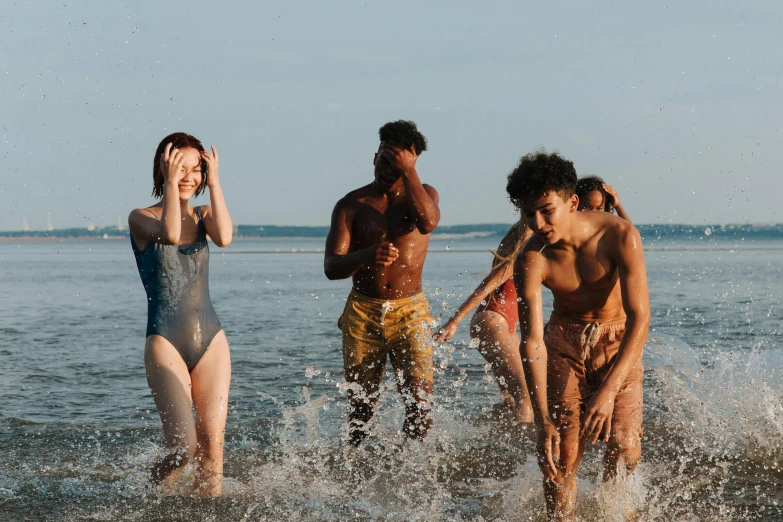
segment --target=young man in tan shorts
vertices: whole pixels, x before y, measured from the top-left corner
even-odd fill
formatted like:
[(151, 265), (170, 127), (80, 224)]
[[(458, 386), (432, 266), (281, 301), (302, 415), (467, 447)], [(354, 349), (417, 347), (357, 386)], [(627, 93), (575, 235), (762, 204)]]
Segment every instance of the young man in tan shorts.
[(372, 183), (351, 192), (336, 203), (325, 248), (325, 274), (330, 280), (352, 277), (353, 287), (338, 325), (342, 332), (345, 379), (349, 384), (349, 435), (352, 443), (357, 445), (368, 435), (368, 425), (373, 415), (388, 356), (392, 363), (399, 391), (404, 396), (406, 415), (403, 430), (411, 438), (424, 438), (430, 425), (429, 412), (433, 382), (431, 318), (428, 303), (422, 292), (422, 275), (430, 234), (439, 223), (438, 193), (434, 188), (421, 182), (416, 169), (417, 158), (426, 148), (426, 140), (413, 122), (401, 120), (385, 124), (379, 131), (380, 145), (373, 159), (374, 179)]
[[(507, 192), (534, 233), (516, 260), (514, 278), (520, 300), (521, 353), (538, 429), (538, 460), (543, 473), (548, 516), (553, 520), (573, 520), (577, 488), (576, 473), (586, 442), (605, 441), (604, 481), (615, 477), (620, 464), (628, 474), (634, 470), (641, 456), (643, 367), (641, 361), (650, 319), (646, 271), (640, 234), (629, 222), (605, 212), (578, 212), (579, 200), (575, 193), (577, 177), (572, 163), (554, 153), (535, 152), (523, 157), (517, 167), (508, 177)], [(554, 297), (553, 312), (545, 327), (541, 295), (543, 285), (550, 289)]]

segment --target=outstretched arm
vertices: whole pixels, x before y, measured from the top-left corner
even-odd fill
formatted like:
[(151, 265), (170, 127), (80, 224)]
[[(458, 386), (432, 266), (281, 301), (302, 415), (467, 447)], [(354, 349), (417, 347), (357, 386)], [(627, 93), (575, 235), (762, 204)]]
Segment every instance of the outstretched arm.
[(439, 196), (436, 190), (430, 186), (421, 184), (416, 168), (417, 155), (414, 150), (403, 149), (389, 145), (382, 145), (381, 154), (387, 155), (388, 161), (400, 171), (412, 214), (418, 230), (423, 234), (428, 234), (435, 230), (440, 218), (440, 211), (438, 206)]
[(218, 154), (216, 148), (212, 145), (212, 154), (204, 151), (200, 154), (208, 166), (207, 183), (210, 194), (210, 206), (204, 206), (202, 214), (207, 233), (212, 241), (219, 247), (223, 248), (227, 246), (231, 243), (233, 235), (233, 225), (227, 207), (219, 181), (219, 171)]
[(354, 275), (362, 266), (373, 263), (383, 266), (388, 266), (395, 261), (399, 254), (398, 249), (390, 242), (385, 242), (352, 252), (350, 250), (353, 220), (347, 203), (344, 198), (338, 202), (333, 210), (330, 228), (326, 240), (324, 262), (324, 271), (327, 278), (331, 280), (348, 278)]
[(626, 319), (625, 331), (612, 366), (597, 391), (586, 405), (585, 416), (582, 426), (582, 435), (593, 444), (599, 437), (608, 442), (611, 429), (611, 420), (616, 396), (631, 370), (641, 357), (648, 332), (650, 317), (647, 279), (641, 237), (638, 231), (629, 225), (619, 232), (616, 255), (619, 272), (619, 280)]
[(434, 342), (443, 342), (452, 338), (456, 332), (458, 325), (467, 315), (472, 310), (483, 300), (511, 277), (513, 273), (513, 261), (506, 261), (495, 266), (470, 295), (459, 307), (452, 317), (447, 321), (434, 338)]
[(557, 474), (557, 464), (559, 460), (560, 436), (552, 421), (548, 407), (547, 386), (547, 351), (544, 341), (544, 329), (541, 290), (543, 279), (544, 263), (538, 251), (525, 249), (517, 258), (514, 268), (514, 280), (519, 299), (518, 309), (521, 332), (521, 344), (520, 349), (523, 368), (531, 397), (538, 434), (537, 446), (539, 466), (546, 479), (554, 479)]
[(182, 220), (179, 196), (179, 183), (184, 175), (184, 156), (180, 150), (173, 148), (170, 142), (165, 148), (161, 156), (161, 169), (164, 179), (162, 202), (162, 211), (160, 219), (151, 211), (143, 209), (136, 209), (129, 214), (128, 221), (129, 229), (137, 245), (144, 249), (149, 242), (171, 245), (178, 244), (180, 240)]

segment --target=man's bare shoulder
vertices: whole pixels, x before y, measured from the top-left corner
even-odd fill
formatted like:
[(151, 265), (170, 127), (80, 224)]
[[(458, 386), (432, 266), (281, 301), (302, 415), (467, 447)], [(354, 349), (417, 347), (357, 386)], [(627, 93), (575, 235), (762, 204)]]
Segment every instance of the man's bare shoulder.
[(613, 223), (613, 229), (616, 240), (615, 243), (620, 249), (635, 248), (642, 248), (642, 241), (641, 236), (637, 228), (627, 221), (617, 217), (616, 219), (616, 223)]
[(538, 235), (534, 233), (529, 238), (524, 244), (520, 253), (520, 256), (526, 256), (532, 254), (536, 254), (540, 253), (545, 246), (545, 244)]
[(600, 239), (600, 244), (617, 252), (629, 246), (637, 245), (641, 245), (641, 237), (637, 229), (629, 222), (615, 215), (604, 212), (585, 212), (588, 225), (593, 229), (593, 236)]
[(620, 243), (635, 235), (639, 236), (637, 229), (632, 224), (616, 215), (604, 212), (596, 214), (604, 214), (601, 216), (601, 228), (603, 229), (604, 235), (607, 239)]
[(584, 226), (589, 237), (602, 236), (608, 239), (619, 237), (630, 230), (636, 230), (631, 223), (613, 214), (600, 211), (586, 211), (580, 213), (580, 219)]
[(542, 252), (544, 251), (545, 243), (534, 233), (526, 242), (522, 248), (516, 259), (515, 266), (515, 270), (520, 271), (524, 269), (541, 268), (546, 264), (546, 259)]
[(372, 185), (370, 184), (354, 190), (348, 193), (339, 200), (336, 205), (337, 208), (349, 209), (361, 203), (366, 198), (376, 195), (373, 190)]

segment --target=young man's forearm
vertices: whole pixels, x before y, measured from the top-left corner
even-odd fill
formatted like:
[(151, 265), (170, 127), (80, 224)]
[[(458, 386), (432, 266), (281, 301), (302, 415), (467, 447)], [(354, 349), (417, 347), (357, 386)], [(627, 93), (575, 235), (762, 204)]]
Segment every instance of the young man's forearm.
[(181, 234), (182, 220), (179, 196), (179, 190), (176, 181), (171, 181), (167, 180), (164, 185), (162, 199), (163, 203), (160, 223), (161, 227), (159, 241), (163, 244), (168, 244), (175, 245), (179, 243)]
[(548, 408), (547, 385), (547, 354), (545, 345), (543, 340), (536, 340), (530, 338), (522, 340), (521, 352), (523, 368), (534, 412), (535, 421), (538, 426), (551, 421), (550, 414)]
[(440, 218), (440, 212), (438, 206), (423, 186), (418, 176), (417, 172), (414, 170), (403, 175), (403, 182), (416, 225), (419, 231), (423, 234), (427, 234), (435, 230)]
[(345, 279), (351, 277), (363, 266), (367, 263), (370, 256), (374, 251), (375, 247), (370, 247), (347, 254), (343, 255), (330, 253), (326, 254), (325, 261), (325, 274), (329, 280)]

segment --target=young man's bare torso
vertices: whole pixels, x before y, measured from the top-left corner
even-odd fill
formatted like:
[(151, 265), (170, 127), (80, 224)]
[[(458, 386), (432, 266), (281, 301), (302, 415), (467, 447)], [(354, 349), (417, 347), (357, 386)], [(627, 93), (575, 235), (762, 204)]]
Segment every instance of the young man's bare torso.
[(541, 283), (552, 292), (554, 299), (554, 313), (580, 321), (601, 322), (625, 317), (620, 291), (618, 266), (615, 260), (622, 235), (630, 232), (633, 227), (615, 216), (592, 213), (584, 213), (579, 216), (578, 227), (572, 231), (572, 244), (547, 245), (539, 237), (534, 235), (525, 251), (535, 251), (532, 262), (541, 266)]
[[(524, 157), (519, 166), (509, 177), (509, 194), (521, 210), (534, 234), (516, 261), (514, 278), (520, 299), (521, 352), (539, 433), (538, 448), (540, 465), (545, 477), (545, 493), (549, 518), (570, 521), (575, 517), (576, 473), (586, 443), (607, 442), (604, 479), (614, 478), (619, 463), (632, 472), (641, 455), (642, 376), (641, 357), (649, 322), (647, 284), (641, 239), (635, 228), (628, 222), (606, 213), (577, 211), (579, 201), (574, 192), (576, 176), (571, 163), (555, 154), (538, 153)], [(554, 298), (554, 310), (545, 328), (541, 297), (543, 285), (551, 290)]]
[[(327, 250), (345, 252), (365, 259), (352, 276), (354, 289), (363, 295), (381, 299), (397, 299), (411, 296), (422, 291), (421, 278), (429, 242), (429, 235), (421, 233), (412, 214), (404, 189), (391, 194), (380, 192), (371, 184), (351, 192), (339, 201), (335, 210), (338, 228), (332, 228)], [(422, 185), (429, 196), (437, 202), (437, 192), (427, 185)], [(378, 261), (388, 259), (395, 261), (387, 265)]]

